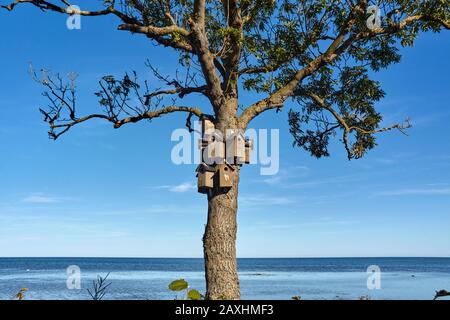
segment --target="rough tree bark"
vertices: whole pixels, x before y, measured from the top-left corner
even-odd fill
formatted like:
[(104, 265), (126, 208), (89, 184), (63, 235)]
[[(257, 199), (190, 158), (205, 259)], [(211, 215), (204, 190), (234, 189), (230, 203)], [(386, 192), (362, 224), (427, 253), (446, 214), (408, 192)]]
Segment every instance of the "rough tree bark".
[[(205, 268), (206, 284), (207, 290), (206, 295), (206, 299), (224, 299), (235, 300), (240, 299), (240, 287), (237, 269), (236, 250), (237, 220), (238, 198), (238, 190), (240, 170), (239, 166), (235, 164), (233, 174), (233, 185), (231, 189), (226, 191), (214, 189), (208, 196), (208, 218), (203, 239)], [(235, 129), (239, 127), (236, 115), (237, 103), (237, 99), (233, 97), (228, 97), (227, 102), (220, 107), (217, 116), (215, 126), (219, 130), (225, 135), (227, 129)]]
[(237, 220), (239, 172), (239, 168), (235, 169), (233, 187), (227, 193), (214, 191), (208, 197), (208, 219), (203, 240), (204, 246), (204, 252), (206, 283), (207, 288), (206, 299), (228, 299), (233, 300), (240, 299), (240, 288), (237, 270), (236, 249)]

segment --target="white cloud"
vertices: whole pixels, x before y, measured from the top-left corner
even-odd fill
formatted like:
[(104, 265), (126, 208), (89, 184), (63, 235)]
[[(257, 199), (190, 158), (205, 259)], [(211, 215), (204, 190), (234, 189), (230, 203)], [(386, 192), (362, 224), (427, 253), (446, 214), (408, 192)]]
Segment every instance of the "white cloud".
[(263, 182), (270, 185), (280, 185), (292, 179), (304, 178), (310, 174), (310, 168), (306, 166), (302, 166), (298, 165), (300, 166), (292, 166), (285, 168), (279, 170), (278, 174), (269, 177), (262, 180), (258, 180), (258, 182)]
[(165, 189), (171, 192), (183, 193), (195, 190), (197, 187), (196, 185), (191, 182), (186, 182), (176, 185), (166, 185), (154, 186), (150, 188), (157, 189)]
[(293, 203), (294, 201), (288, 198), (284, 197), (276, 197), (264, 195), (257, 195), (253, 196), (241, 196), (239, 200), (241, 204), (246, 205), (253, 205), (251, 206), (260, 205), (264, 205), (262, 206), (271, 205), (280, 205)]
[(377, 193), (376, 195), (381, 196), (392, 196), (413, 195), (450, 195), (450, 188), (419, 188), (415, 189), (403, 189), (386, 191)]
[(42, 193), (34, 193), (30, 195), (22, 200), (22, 201), (26, 203), (45, 204), (56, 203), (61, 202), (62, 199), (46, 195)]
[(181, 184), (169, 187), (169, 191), (174, 192), (183, 193), (191, 191), (196, 189), (196, 185), (190, 182), (184, 182), (186, 183), (181, 183)]
[(157, 204), (149, 206), (130, 208), (110, 210), (104, 210), (100, 212), (94, 212), (90, 215), (107, 216), (120, 216), (124, 215), (131, 216), (159, 214), (165, 214), (163, 215), (172, 214), (176, 215), (181, 214), (185, 215), (188, 214), (197, 214), (202, 213), (206, 210), (204, 206), (188, 203), (178, 204)]
[(240, 226), (243, 228), (251, 229), (272, 230), (295, 229), (301, 230), (302, 229), (324, 229), (332, 227), (333, 228), (341, 228), (360, 223), (356, 220), (337, 220), (330, 218), (332, 219), (323, 219), (315, 220), (303, 223), (290, 223), (280, 224), (274, 223), (270, 221), (260, 221), (248, 226)]
[(439, 182), (437, 183), (430, 183), (426, 185), (432, 187), (437, 187), (450, 186), (450, 183), (444, 182)]
[(393, 159), (381, 158), (377, 159), (375, 159), (375, 161), (382, 164), (386, 164), (387, 165), (396, 163), (397, 161)]
[(154, 186), (149, 188), (156, 189), (168, 189), (172, 187), (169, 185), (161, 185), (159, 186)]
[(363, 180), (363, 177), (356, 175), (349, 175), (345, 176), (339, 176), (326, 178), (315, 180), (307, 180), (300, 182), (289, 184), (283, 185), (284, 188), (293, 188), (312, 187), (324, 185), (330, 185), (345, 184), (359, 181)]

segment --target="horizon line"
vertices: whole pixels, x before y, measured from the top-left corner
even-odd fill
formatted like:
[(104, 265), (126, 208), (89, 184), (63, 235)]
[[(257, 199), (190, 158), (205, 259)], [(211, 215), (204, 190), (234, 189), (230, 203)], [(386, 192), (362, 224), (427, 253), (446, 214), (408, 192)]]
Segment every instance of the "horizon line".
[[(156, 256), (152, 257), (148, 256), (0, 256), (0, 259), (43, 259), (72, 259), (76, 258), (95, 259), (204, 259), (204, 257), (168, 257)], [(294, 256), (272, 257), (237, 257), (237, 259), (365, 259), (388, 258), (450, 258), (450, 254), (449, 256), (306, 256), (302, 257)]]

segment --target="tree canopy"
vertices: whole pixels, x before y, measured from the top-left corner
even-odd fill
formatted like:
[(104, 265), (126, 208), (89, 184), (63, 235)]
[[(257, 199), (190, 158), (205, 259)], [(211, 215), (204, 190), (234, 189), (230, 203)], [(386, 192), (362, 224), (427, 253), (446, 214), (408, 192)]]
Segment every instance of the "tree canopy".
[[(80, 117), (76, 114), (74, 77), (67, 82), (57, 76), (44, 75), (43, 79), (35, 73), (35, 79), (47, 87), (46, 95), (51, 102), (48, 108), (41, 110), (50, 126), (50, 137), (55, 139), (75, 125), (93, 118), (105, 119), (118, 128), (127, 123), (154, 118), (173, 112), (188, 112), (188, 126), (192, 115), (203, 117), (205, 112), (197, 107), (179, 105), (177, 101), (189, 94), (202, 94), (210, 100), (216, 120), (226, 114), (235, 117), (237, 125), (245, 129), (253, 119), (265, 111), (289, 107), (289, 126), (295, 145), (303, 148), (316, 157), (329, 156), (328, 146), (331, 138), (338, 136), (345, 146), (349, 159), (359, 158), (376, 145), (376, 133), (396, 129), (403, 130), (409, 127), (409, 122), (381, 128), (382, 116), (376, 109), (376, 103), (385, 96), (380, 83), (370, 78), (373, 73), (400, 61), (399, 47), (412, 45), (421, 32), (439, 32), (444, 29), (450, 29), (450, 2), (445, 0), (384, 0), (380, 1), (354, 0), (253, 0), (194, 0), (111, 0), (97, 1), (89, 11), (71, 9), (69, 1), (16, 0), (2, 7), (11, 11), (23, 4), (33, 5), (43, 11), (53, 11), (68, 15), (95, 16), (112, 15), (118, 18), (118, 29), (147, 36), (155, 44), (175, 49), (179, 54), (180, 74), (166, 76), (159, 73), (157, 67), (149, 66), (165, 87), (150, 88), (147, 82), (139, 83), (137, 74), (131, 72), (120, 79), (107, 75), (100, 80), (100, 90), (96, 93), (103, 112)], [(249, 106), (240, 106), (238, 98), (246, 90), (266, 97)], [(369, 25), (368, 20), (376, 18), (369, 9), (375, 4), (379, 10), (379, 23)], [(230, 99), (237, 101), (231, 109), (225, 106)]]

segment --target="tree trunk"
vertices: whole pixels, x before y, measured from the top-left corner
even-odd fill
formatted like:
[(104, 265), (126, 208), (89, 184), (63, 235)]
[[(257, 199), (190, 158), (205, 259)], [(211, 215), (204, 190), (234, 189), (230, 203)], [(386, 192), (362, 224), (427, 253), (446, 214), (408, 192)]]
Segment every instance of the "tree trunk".
[(204, 248), (205, 269), (207, 290), (206, 295), (206, 299), (222, 300), (220, 299), (235, 300), (240, 299), (240, 288), (237, 270), (236, 251), (237, 217), (237, 203), (239, 176), (239, 168), (237, 167), (234, 172), (234, 180), (233, 187), (226, 193), (217, 191), (213, 191), (208, 197), (208, 220), (203, 238)]
[[(238, 195), (238, 191), (240, 168), (236, 165), (233, 172), (233, 185), (231, 189), (224, 191), (217, 188), (213, 189), (208, 195), (208, 218), (203, 239), (206, 283), (207, 290), (205, 299), (221, 300), (219, 299), (236, 300), (240, 299), (240, 289), (237, 269), (236, 250)], [(225, 134), (227, 129), (237, 129), (237, 120), (235, 116), (237, 108), (237, 98), (232, 98), (225, 102), (216, 116), (216, 128)]]

